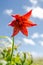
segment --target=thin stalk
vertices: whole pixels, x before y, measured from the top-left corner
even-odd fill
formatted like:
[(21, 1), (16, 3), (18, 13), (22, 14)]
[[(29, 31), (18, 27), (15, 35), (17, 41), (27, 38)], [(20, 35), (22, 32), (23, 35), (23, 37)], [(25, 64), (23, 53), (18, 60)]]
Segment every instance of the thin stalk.
[(13, 44), (12, 42), (12, 47), (11, 58), (11, 62), (12, 60), (14, 48), (14, 36), (12, 40)]

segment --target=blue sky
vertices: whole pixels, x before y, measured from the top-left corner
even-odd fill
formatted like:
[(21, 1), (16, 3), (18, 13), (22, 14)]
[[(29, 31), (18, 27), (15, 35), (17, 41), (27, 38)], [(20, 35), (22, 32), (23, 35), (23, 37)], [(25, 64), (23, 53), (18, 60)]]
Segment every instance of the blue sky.
[(36, 56), (37, 55), (42, 56), (43, 54), (43, 0), (0, 0), (0, 36), (7, 36), (11, 37), (12, 32), (12, 28), (8, 26), (8, 23), (12, 21), (12, 17), (9, 15), (14, 14), (21, 14), (22, 15), (26, 13), (30, 10), (32, 9), (33, 11), (32, 10), (32, 15), (30, 19), (34, 22), (38, 24), (39, 25), (28, 29), (28, 33), (29, 31), (28, 35), (29, 33), (28, 37), (24, 36), (21, 32), (17, 35), (15, 37), (15, 44), (20, 43), (21, 43), (21, 46), (19, 47), (19, 51), (23, 51), (30, 52), (34, 55)]

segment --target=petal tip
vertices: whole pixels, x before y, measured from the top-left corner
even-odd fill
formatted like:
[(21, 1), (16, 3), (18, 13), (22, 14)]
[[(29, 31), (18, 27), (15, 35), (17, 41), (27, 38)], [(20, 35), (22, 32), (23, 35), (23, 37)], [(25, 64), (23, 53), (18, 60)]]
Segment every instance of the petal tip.
[(14, 17), (14, 15), (10, 15), (13, 17)]
[(10, 26), (10, 24), (7, 25)]
[(37, 24), (33, 24), (36, 26), (37, 26)]
[(28, 12), (31, 14), (32, 13), (32, 9)]
[(11, 26), (11, 22), (7, 25), (10, 26)]
[(32, 12), (32, 9), (29, 11)]

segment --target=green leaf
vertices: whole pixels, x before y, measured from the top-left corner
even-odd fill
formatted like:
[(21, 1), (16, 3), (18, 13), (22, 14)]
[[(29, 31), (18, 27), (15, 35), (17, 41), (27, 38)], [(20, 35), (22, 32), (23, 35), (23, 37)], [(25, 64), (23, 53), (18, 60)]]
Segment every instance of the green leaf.
[(3, 65), (1, 62), (0, 65)]
[(11, 55), (9, 55), (6, 57), (6, 61), (11, 61)]

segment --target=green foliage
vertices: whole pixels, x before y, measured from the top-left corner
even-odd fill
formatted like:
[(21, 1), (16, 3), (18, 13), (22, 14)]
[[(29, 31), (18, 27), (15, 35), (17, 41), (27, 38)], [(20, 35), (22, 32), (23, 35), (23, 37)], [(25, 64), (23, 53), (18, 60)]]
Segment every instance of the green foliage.
[[(12, 48), (10, 47), (4, 48), (3, 50), (2, 49), (0, 50), (0, 65), (43, 65), (43, 59), (41, 59), (39, 58), (39, 59), (35, 59), (33, 60), (33, 58), (32, 55), (29, 53), (28, 52), (23, 52), (21, 53), (17, 51), (18, 48), (20, 45), (14, 45), (14, 51), (18, 52), (18, 53), (16, 53), (14, 52), (14, 54), (12, 55), (12, 59), (11, 59), (11, 52), (12, 52)], [(9, 37), (6, 36), (0, 36), (0, 38), (8, 38), (9, 41), (12, 43), (12, 40)], [(2, 50), (2, 51), (1, 50)]]
[[(15, 53), (14, 51), (18, 52), (17, 51), (17, 50), (20, 45), (21, 44), (17, 45), (13, 45), (13, 50), (14, 54), (13, 54), (11, 59), (12, 47), (8, 47), (3, 49), (0, 53), (0, 65), (30, 65), (34, 62), (33, 61), (31, 54), (29, 53), (24, 52), (20, 53), (21, 52)], [(0, 36), (0, 38), (8, 38), (8, 39), (11, 43), (12, 44), (11, 40), (12, 42), (12, 40), (6, 36)], [(13, 43), (14, 43), (14, 42), (13, 41)]]
[(3, 65), (1, 62), (0, 65)]
[[(20, 54), (20, 53), (17, 53), (13, 55), (13, 57), (12, 57), (12, 61), (11, 61), (11, 49), (9, 53), (9, 48), (8, 49), (4, 49), (1, 53), (2, 54), (2, 58), (3, 60), (6, 61), (6, 65), (31, 65), (32, 63), (31, 62), (32, 61), (32, 58), (31, 55), (29, 55), (29, 53), (28, 54), (24, 52)], [(28, 58), (27, 58), (27, 55), (28, 55)], [(21, 56), (22, 56), (22, 59)], [(11, 62), (10, 61), (11, 61)]]

